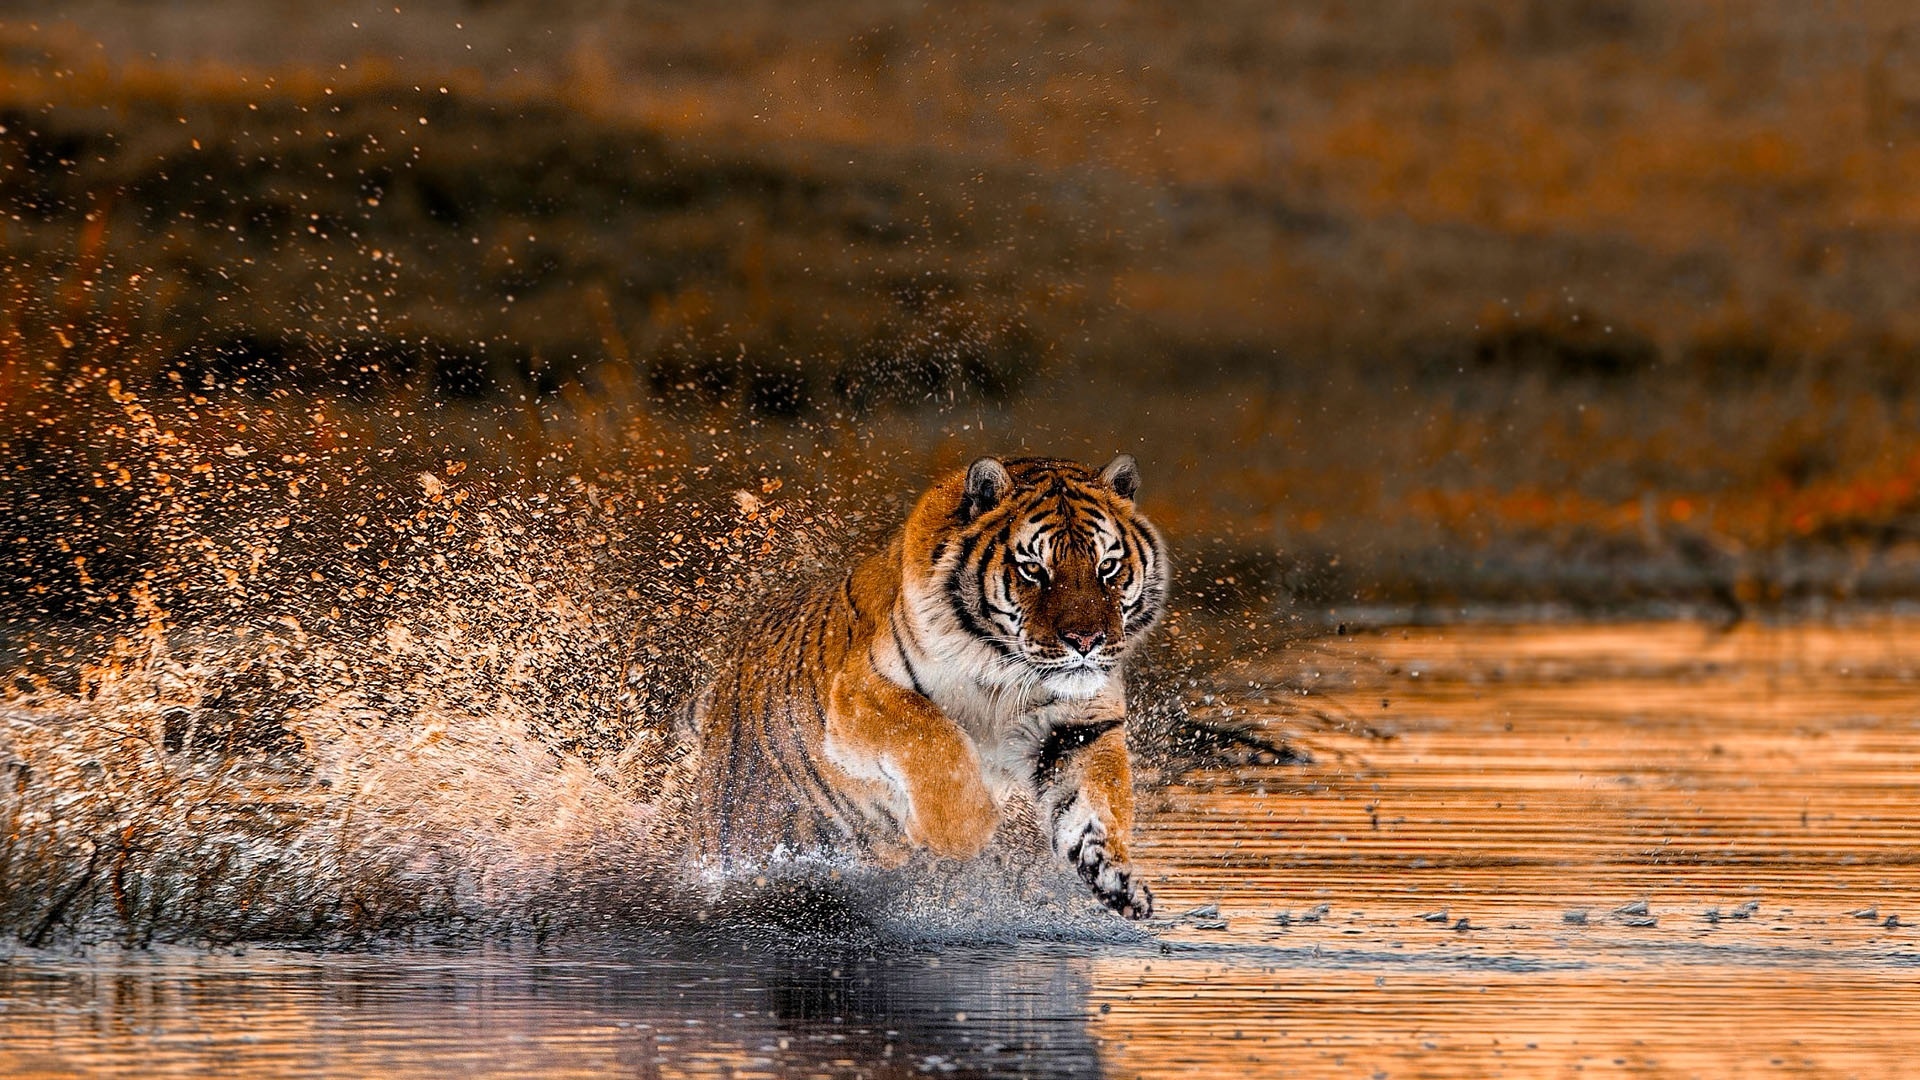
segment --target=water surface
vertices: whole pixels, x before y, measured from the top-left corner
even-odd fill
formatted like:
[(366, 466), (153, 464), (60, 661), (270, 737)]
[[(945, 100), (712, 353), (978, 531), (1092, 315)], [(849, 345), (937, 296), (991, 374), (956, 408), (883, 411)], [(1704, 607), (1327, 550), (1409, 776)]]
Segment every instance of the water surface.
[(0, 969), (0, 1070), (20, 1076), (149, 1075), (1111, 1076), (1216, 1075), (1899, 1075), (1920, 1050), (1920, 901), (1912, 783), (1920, 735), (1920, 622), (1884, 621), (1714, 630), (1691, 624), (1397, 630), (1306, 645), (1226, 676), (1218, 708), (1308, 753), (1312, 762), (1200, 773), (1145, 798), (1138, 849), (1164, 914), (1139, 938), (847, 942), (830, 948), (646, 939), (319, 953), (286, 950), (16, 953)]

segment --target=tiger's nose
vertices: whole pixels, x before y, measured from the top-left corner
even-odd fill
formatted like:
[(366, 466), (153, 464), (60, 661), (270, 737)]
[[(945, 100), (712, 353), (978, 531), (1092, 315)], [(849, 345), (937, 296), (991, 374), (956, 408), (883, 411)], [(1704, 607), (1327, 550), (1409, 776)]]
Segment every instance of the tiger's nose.
[(1104, 630), (1079, 631), (1063, 630), (1060, 636), (1083, 655), (1089, 654), (1103, 644), (1108, 639)]

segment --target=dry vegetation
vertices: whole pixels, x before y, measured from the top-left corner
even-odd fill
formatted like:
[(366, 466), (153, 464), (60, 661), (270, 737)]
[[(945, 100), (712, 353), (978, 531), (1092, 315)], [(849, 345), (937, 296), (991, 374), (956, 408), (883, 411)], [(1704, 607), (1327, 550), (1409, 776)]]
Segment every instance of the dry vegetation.
[[(576, 470), (641, 429), (753, 427), (771, 471), (812, 492), (875, 475), (892, 493), (985, 444), (1103, 454), (1123, 445), (1156, 462), (1162, 515), (1205, 566), (1195, 586), (1247, 575), (1311, 611), (1358, 603), (1703, 601), (1733, 608), (1780, 600), (1893, 598), (1912, 592), (1920, 334), (1913, 297), (1920, 31), (1899, 4), (1814, 15), (1791, 3), (1676, 7), (1625, 0), (1487, 3), (1244, 5), (1194, 19), (1167, 9), (985, 5), (959, 13), (857, 3), (803, 14), (750, 5), (722, 19), (676, 7), (286, 11), (209, 3), (190, 12), (83, 3), (10, 22), (1, 99), (9, 286), (8, 426), (29, 428), (30, 392), (90, 367), (168, 401), (275, 396), (367, 428), (368, 445), (408, 458), (444, 431), (523, 476)], [(57, 343), (49, 370), (21, 336)]]

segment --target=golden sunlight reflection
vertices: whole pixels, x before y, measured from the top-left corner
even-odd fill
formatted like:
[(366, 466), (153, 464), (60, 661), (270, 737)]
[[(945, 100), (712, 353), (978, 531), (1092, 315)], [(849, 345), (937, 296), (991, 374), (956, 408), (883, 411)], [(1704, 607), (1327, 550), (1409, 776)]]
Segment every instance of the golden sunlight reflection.
[(1920, 961), (1911, 774), (1920, 746), (1920, 623), (1886, 620), (1831, 626), (1744, 624), (1726, 632), (1691, 624), (1393, 630), (1306, 643), (1223, 676), (1213, 706), (1312, 756), (1311, 762), (1201, 773), (1158, 793), (1145, 805), (1138, 857), (1154, 876), (1163, 914), (1138, 941), (1045, 940), (896, 943), (825, 953), (667, 940), (339, 952), (156, 950), (0, 965), (0, 1050), (9, 1076), (626, 1075), (653, 1077), (1322, 1075), (1468, 1077), (1609, 1072), (1723, 1076), (1747, 1067), (1812, 1075), (1897, 1075), (1920, 1050)]
[(1189, 912), (1166, 937), (1180, 946), (1150, 963), (1112, 958), (1094, 965), (1096, 1033), (1116, 1075), (1161, 1075), (1182, 1068), (1464, 1077), (1617, 1068), (1676, 1075), (1723, 1075), (1741, 1061), (1818, 1074), (1893, 1075), (1920, 1049), (1910, 1018), (1920, 1006), (1913, 770), (1920, 757), (1920, 626), (1881, 620), (1845, 626), (1742, 626), (1725, 633), (1690, 624), (1410, 630), (1306, 646), (1284, 658), (1320, 690), (1249, 708), (1267, 729), (1315, 757), (1306, 767), (1202, 776), (1169, 793), (1149, 819), (1141, 859), (1167, 868), (1158, 888), (1167, 913)]

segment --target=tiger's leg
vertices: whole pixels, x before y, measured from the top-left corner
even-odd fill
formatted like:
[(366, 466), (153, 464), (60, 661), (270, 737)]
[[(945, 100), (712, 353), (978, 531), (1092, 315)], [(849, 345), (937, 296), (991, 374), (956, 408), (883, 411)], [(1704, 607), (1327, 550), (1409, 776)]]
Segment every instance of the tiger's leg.
[(1128, 845), (1133, 818), (1132, 780), (1124, 728), (1116, 719), (1088, 724), (1058, 726), (1050, 732), (1041, 747), (1034, 769), (1040, 804), (1047, 817), (1054, 850), (1074, 868), (1103, 904), (1129, 919), (1148, 919), (1154, 910), (1151, 889), (1136, 876), (1129, 862)]
[(842, 770), (861, 779), (884, 780), (901, 796), (901, 817), (909, 841), (945, 858), (964, 859), (978, 855), (990, 842), (998, 824), (998, 807), (983, 780), (980, 759), (971, 739), (928, 699), (870, 672), (847, 672), (834, 681), (825, 742), (827, 757)]

